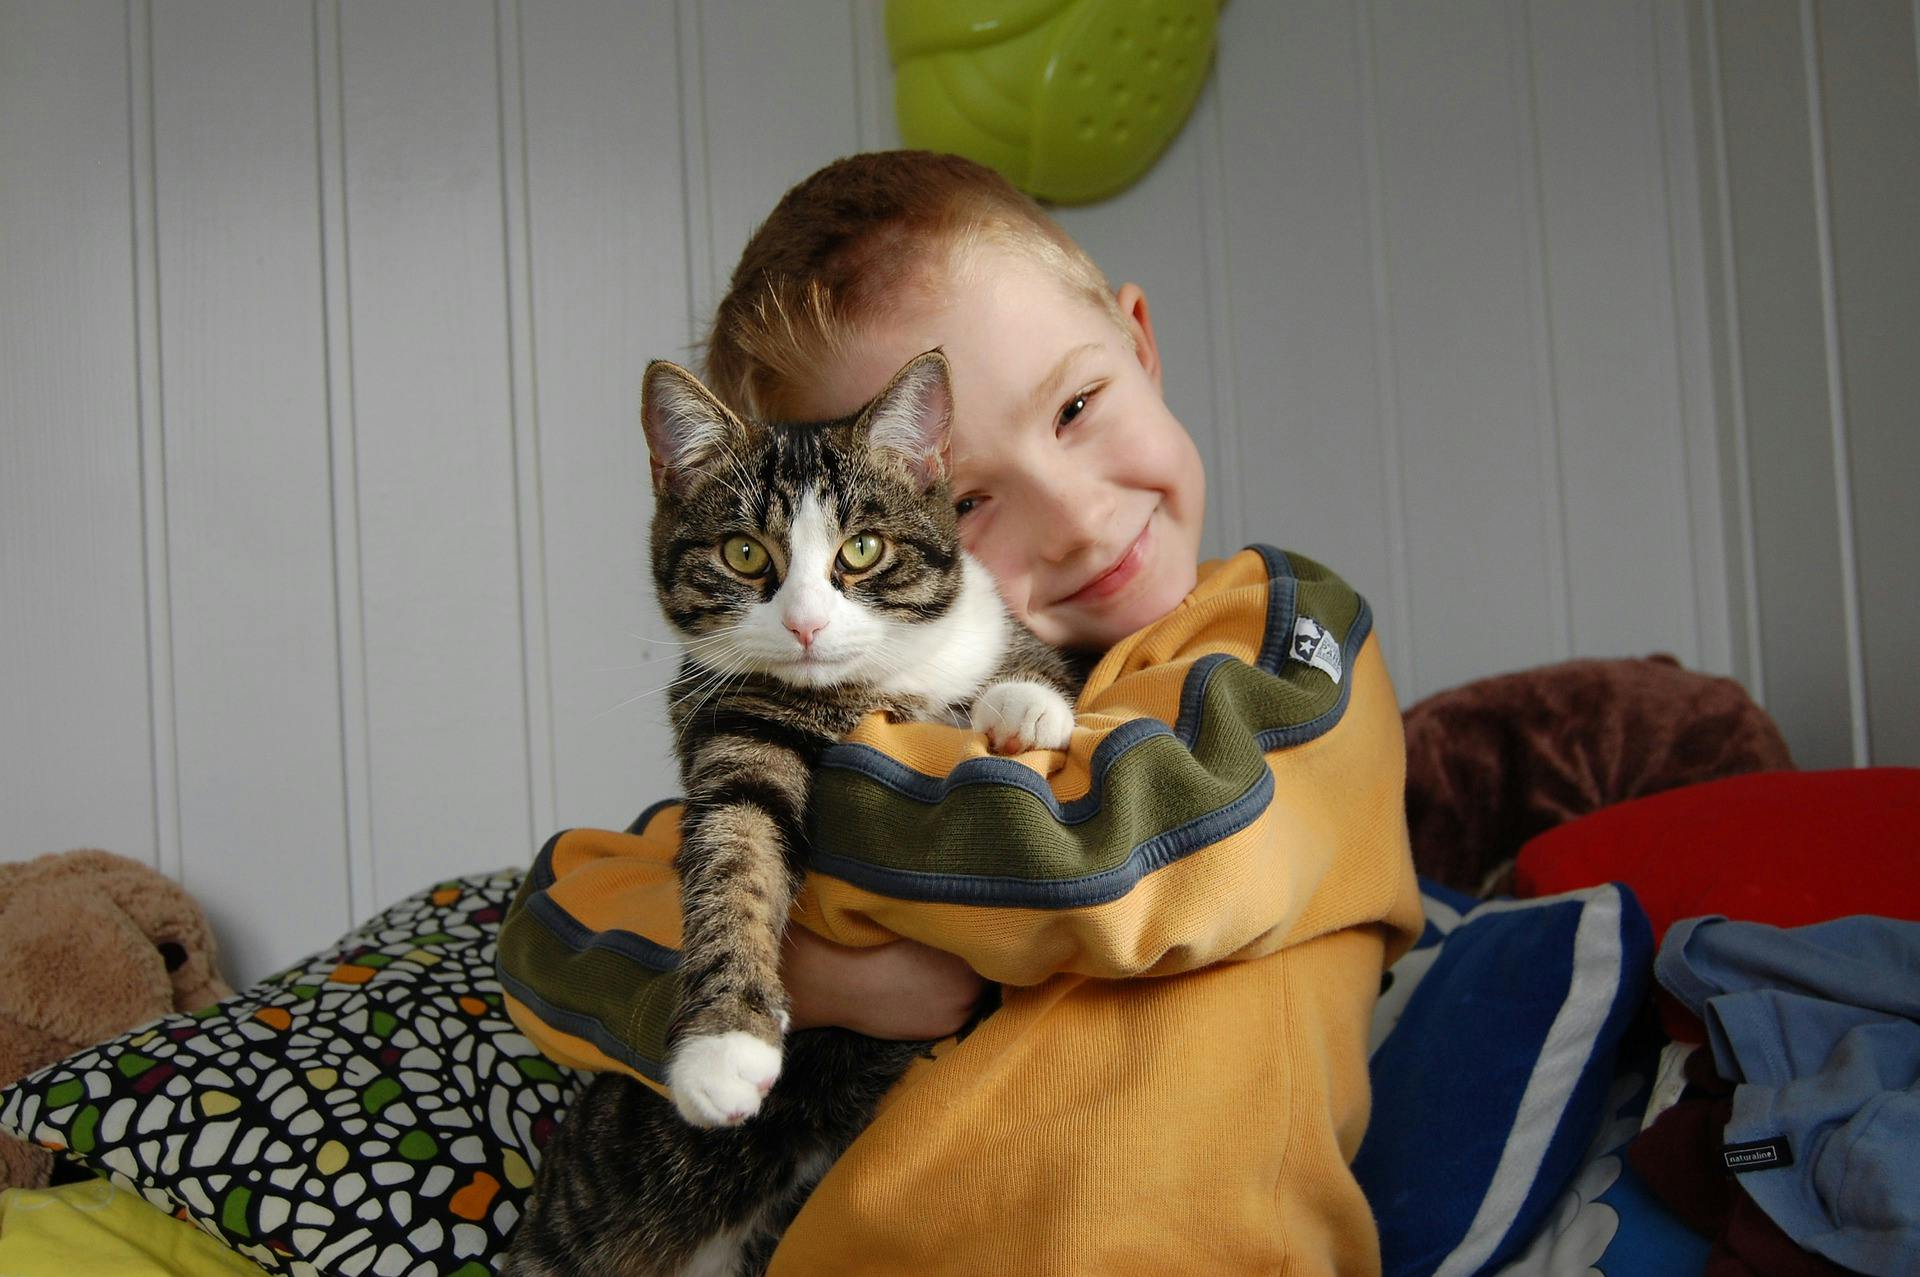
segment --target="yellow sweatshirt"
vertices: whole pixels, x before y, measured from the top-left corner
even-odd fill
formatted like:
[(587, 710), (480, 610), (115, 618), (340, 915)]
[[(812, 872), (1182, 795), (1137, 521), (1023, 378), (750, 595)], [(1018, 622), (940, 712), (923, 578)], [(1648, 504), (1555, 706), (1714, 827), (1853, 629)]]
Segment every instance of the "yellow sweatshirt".
[[(1364, 599), (1315, 562), (1258, 546), (1202, 568), (1198, 586), (1171, 614), (1113, 647), (1088, 678), (1069, 749), (995, 759), (978, 736), (955, 728), (871, 718), (820, 760), (810, 830), (816, 856), (794, 919), (842, 945), (875, 945), (906, 936), (959, 954), (1004, 989), (1002, 1005), (970, 1034), (913, 1067), (809, 1199), (776, 1255), (772, 1274), (1368, 1274), (1380, 1269), (1375, 1225), (1348, 1167), (1368, 1120), (1367, 1027), (1383, 969), (1417, 937), (1422, 921), (1403, 815), (1404, 750), (1400, 717)], [(679, 808), (662, 804), (625, 834), (569, 830), (546, 845), (502, 930), (499, 967), (516, 1023), (552, 1058), (575, 1067), (623, 1070), (657, 1087), (678, 991), (679, 898), (672, 868)]]

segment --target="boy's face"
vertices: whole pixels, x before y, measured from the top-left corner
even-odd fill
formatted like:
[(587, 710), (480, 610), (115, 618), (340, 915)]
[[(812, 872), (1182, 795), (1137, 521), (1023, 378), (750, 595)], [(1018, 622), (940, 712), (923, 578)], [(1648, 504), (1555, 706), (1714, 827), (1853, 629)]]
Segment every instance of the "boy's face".
[(914, 355), (939, 345), (951, 362), (955, 402), (950, 455), (951, 479), (963, 543), (992, 573), (1010, 610), (1046, 643), (1099, 650), (1169, 613), (1194, 586), (1204, 502), (1204, 475), (1196, 447), (1162, 401), (1160, 365), (1145, 298), (1131, 283), (1117, 295), (1129, 333), (1116, 326), (1110, 315), (1019, 254), (988, 245), (928, 301), (866, 328), (848, 358), (816, 387), (799, 388), (800, 415), (822, 419), (845, 414), (869, 399)]

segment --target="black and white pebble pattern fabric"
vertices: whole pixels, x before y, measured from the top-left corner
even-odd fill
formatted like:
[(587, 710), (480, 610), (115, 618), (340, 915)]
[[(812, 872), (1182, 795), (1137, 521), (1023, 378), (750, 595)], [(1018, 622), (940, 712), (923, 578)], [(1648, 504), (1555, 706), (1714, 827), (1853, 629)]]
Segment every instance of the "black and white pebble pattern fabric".
[(531, 1186), (538, 1158), (582, 1080), (544, 1059), (508, 1020), (494, 973), (496, 935), (522, 870), (445, 881), (395, 905), (320, 954), (199, 1014), (170, 1016), (27, 1077), (0, 1094), (0, 1127), (60, 1152), (229, 1244), (270, 1272), (295, 1277), (485, 1277), (504, 1248)]

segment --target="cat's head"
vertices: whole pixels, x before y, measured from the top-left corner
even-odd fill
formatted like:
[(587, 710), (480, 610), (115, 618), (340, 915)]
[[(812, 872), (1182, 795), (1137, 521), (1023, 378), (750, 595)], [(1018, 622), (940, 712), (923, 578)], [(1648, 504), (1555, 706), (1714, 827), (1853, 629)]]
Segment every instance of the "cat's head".
[(964, 568), (943, 464), (952, 402), (948, 363), (937, 350), (911, 359), (876, 398), (849, 418), (817, 424), (773, 424), (741, 419), (685, 369), (659, 360), (649, 366), (644, 379), (642, 416), (651, 454), (656, 503), (652, 534), (653, 568), (663, 608), (697, 663), (717, 673), (757, 672), (803, 687), (885, 682), (898, 671), (901, 628), (924, 625), (948, 614), (961, 590)]

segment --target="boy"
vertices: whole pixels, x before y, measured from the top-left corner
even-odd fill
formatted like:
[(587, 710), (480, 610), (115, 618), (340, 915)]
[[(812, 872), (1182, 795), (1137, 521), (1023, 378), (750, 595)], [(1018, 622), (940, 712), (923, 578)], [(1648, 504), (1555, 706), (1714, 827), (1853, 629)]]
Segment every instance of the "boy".
[[(1373, 1222), (1348, 1168), (1368, 1115), (1365, 1038), (1381, 972), (1416, 936), (1421, 922), (1401, 807), (1404, 760), (1399, 716), (1363, 601), (1318, 565), (1265, 550), (1197, 566), (1204, 482), (1197, 451), (1161, 399), (1159, 357), (1145, 296), (1131, 283), (1115, 292), (1064, 232), (990, 171), (952, 157), (896, 152), (839, 161), (790, 190), (744, 250), (707, 351), (710, 385), (758, 416), (811, 421), (857, 408), (915, 353), (941, 345), (954, 369), (950, 479), (964, 543), (993, 573), (1012, 612), (1049, 643), (1105, 654), (1089, 676), (1069, 750), (997, 761), (960, 729), (870, 720), (820, 762), (812, 828), (816, 862), (790, 928), (796, 1021), (879, 1028), (923, 996), (954, 1003), (952, 969), (892, 942), (903, 936), (955, 954), (1005, 988), (997, 1011), (904, 1078), (796, 1218), (772, 1265), (774, 1274), (1377, 1272)], [(545, 849), (501, 936), (501, 972), (517, 1022), (555, 1059), (656, 1080), (676, 997), (670, 958), (679, 928), (671, 863), (678, 811), (663, 806), (622, 835), (569, 832)], [(830, 1008), (837, 980), (874, 982), (881, 963), (907, 968), (904, 988), (849, 1017)]]

